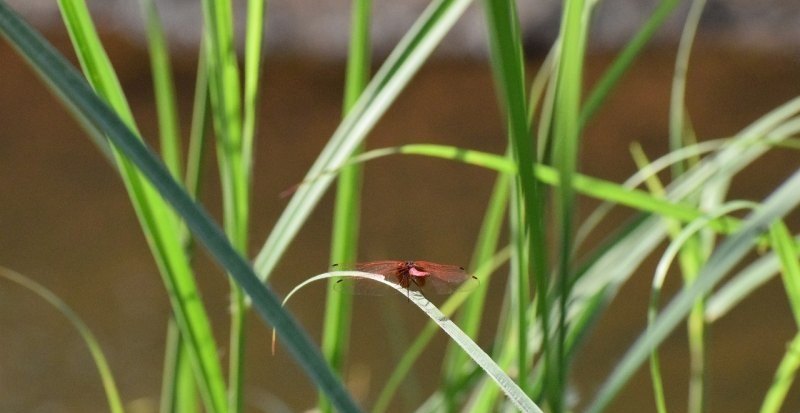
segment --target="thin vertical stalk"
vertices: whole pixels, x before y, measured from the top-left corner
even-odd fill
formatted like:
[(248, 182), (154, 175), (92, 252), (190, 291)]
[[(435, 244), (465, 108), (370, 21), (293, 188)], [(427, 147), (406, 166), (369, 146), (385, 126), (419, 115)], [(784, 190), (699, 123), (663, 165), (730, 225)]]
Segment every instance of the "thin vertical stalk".
[[(230, 0), (202, 0), (208, 50), (207, 59), (209, 74), (211, 105), (217, 141), (217, 153), (223, 197), (223, 220), (225, 232), (238, 252), (247, 257), (250, 187), (250, 161), (244, 159), (244, 155), (252, 156), (252, 151), (245, 149), (245, 139), (243, 135), (241, 94), (239, 72), (234, 43), (232, 5)], [(231, 309), (228, 406), (231, 413), (238, 413), (242, 409), (244, 366), (246, 306), (242, 289), (231, 279)], [(255, 105), (255, 95), (248, 94), (247, 104)], [(249, 87), (253, 90), (258, 86), (251, 83)], [(248, 44), (248, 53), (252, 53), (252, 46)], [(260, 50), (255, 47), (255, 53), (260, 56)], [(252, 32), (247, 33), (252, 40)], [(253, 144), (251, 134), (249, 144)]]
[(557, 217), (556, 238), (559, 243), (557, 282), (553, 291), (556, 295), (552, 301), (558, 302), (558, 323), (555, 330), (555, 337), (549, 338), (549, 330), (545, 329), (543, 337), (544, 342), (554, 340), (554, 346), (549, 346), (553, 351), (545, 354), (552, 369), (545, 376), (546, 392), (552, 412), (564, 412), (564, 400), (567, 384), (568, 362), (565, 345), (567, 336), (566, 313), (570, 292), (569, 288), (572, 270), (573, 236), (573, 216), (575, 208), (575, 193), (572, 183), (577, 167), (578, 146), (580, 139), (579, 119), (586, 32), (588, 28), (585, 20), (588, 14), (583, 0), (566, 1), (561, 33), (560, 61), (558, 65), (557, 91), (554, 105), (553, 124), (554, 166), (558, 169), (560, 185), (555, 189), (557, 194), (555, 212)]
[(580, 113), (580, 129), (584, 128), (588, 122), (604, 104), (605, 100), (647, 44), (679, 4), (681, 4), (681, 0), (662, 0), (647, 21), (620, 53), (611, 66), (593, 88), (585, 102)]
[[(352, 262), (356, 260), (360, 222), (360, 206), (362, 171), (360, 164), (355, 163), (342, 169), (338, 179), (332, 232), (331, 263)], [(369, 35), (371, 8), (371, 0), (354, 0), (352, 4), (352, 15), (350, 41), (345, 83), (345, 90), (342, 113), (346, 116), (355, 104), (366, 86), (369, 78), (370, 56), (370, 39)], [(328, 285), (322, 345), (322, 351), (334, 370), (343, 375), (344, 359), (349, 344), (352, 296), (334, 290), (335, 281), (331, 280)], [(333, 408), (321, 392), (319, 398), (319, 407), (322, 412), (331, 412)], [(362, 149), (361, 144), (353, 153), (358, 154)]]
[[(472, 274), (484, 263), (490, 260), (495, 253), (503, 225), (503, 220), (508, 203), (511, 178), (510, 174), (500, 173), (496, 178), (469, 268)], [(443, 364), (444, 400), (448, 411), (454, 411), (456, 407), (456, 395), (463, 390), (460, 385), (467, 374), (463, 368), (468, 358), (457, 346), (450, 346)], [(460, 313), (458, 324), (466, 334), (473, 338), (477, 336), (479, 330), (489, 285), (484, 279), (477, 290), (471, 293)]]
[[(684, 132), (686, 127), (685, 116), (686, 111), (685, 100), (686, 81), (690, 55), (696, 33), (705, 4), (705, 0), (694, 0), (692, 4), (683, 29), (675, 62), (675, 69), (672, 82), (669, 119), (669, 141), (671, 151), (677, 151), (685, 145)], [(692, 413), (703, 413), (706, 405), (706, 322), (704, 317), (705, 307), (705, 297), (700, 297), (687, 318), (687, 329), (690, 360), (690, 370), (687, 412)], [(707, 256), (702, 250), (710, 250), (711, 238), (705, 237), (705, 249), (703, 244), (704, 238), (699, 234), (686, 243), (680, 254), (680, 262), (685, 283), (690, 286), (695, 280)], [(687, 167), (684, 162), (675, 162), (671, 168), (674, 180), (685, 172)], [(714, 205), (703, 205), (711, 209)], [(677, 222), (674, 227), (681, 227)]]
[[(542, 211), (543, 199), (540, 183), (534, 178), (533, 169), (537, 157), (535, 148), (529, 134), (530, 128), (525, 93), (523, 60), (519, 27), (515, 3), (507, 0), (486, 0), (485, 7), (489, 31), (493, 71), (502, 106), (506, 113), (508, 124), (508, 134), (513, 155), (518, 167), (517, 189), (521, 191), (520, 206), (523, 234), (519, 239), (523, 245), (519, 246), (524, 252), (521, 262), (525, 263), (519, 274), (518, 305), (518, 363), (520, 387), (527, 392), (528, 350), (527, 336), (528, 330), (527, 306), (529, 302), (528, 281), (532, 275), (536, 281), (538, 293), (542, 299), (538, 301), (543, 331), (548, 331), (549, 310), (545, 298), (547, 294), (545, 236)], [(543, 349), (547, 354), (547, 343)]]

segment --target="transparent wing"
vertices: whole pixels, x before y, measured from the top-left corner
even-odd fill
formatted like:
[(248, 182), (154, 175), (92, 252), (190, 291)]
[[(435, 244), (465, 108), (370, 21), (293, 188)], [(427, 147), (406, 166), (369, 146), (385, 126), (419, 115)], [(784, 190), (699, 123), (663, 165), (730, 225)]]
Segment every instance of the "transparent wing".
[[(331, 265), (331, 269), (335, 271), (357, 271), (383, 275), (386, 280), (397, 284), (399, 281), (397, 274), (398, 268), (402, 265), (404, 261), (392, 260), (377, 261), (358, 263), (343, 263)], [(351, 277), (346, 277), (337, 281), (335, 289), (341, 292), (360, 295), (384, 295), (390, 293), (391, 289), (386, 286), (367, 278)]]
[(427, 292), (432, 291), (438, 294), (447, 294), (453, 292), (463, 285), (465, 290), (476, 288), (479, 284), (478, 280), (474, 277), (466, 272), (464, 268), (459, 266), (439, 264), (426, 261), (416, 261), (415, 263), (418, 268), (430, 274), (425, 277), (423, 290)]

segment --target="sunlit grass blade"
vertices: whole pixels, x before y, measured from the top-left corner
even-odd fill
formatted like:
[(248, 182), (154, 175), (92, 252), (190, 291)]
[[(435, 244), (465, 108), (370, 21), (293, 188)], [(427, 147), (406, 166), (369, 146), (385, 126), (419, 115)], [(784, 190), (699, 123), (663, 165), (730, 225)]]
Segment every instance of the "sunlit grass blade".
[[(338, 180), (334, 214), (330, 260), (331, 264), (356, 261), (360, 227), (362, 170), (360, 164), (352, 164), (343, 168)], [(351, 22), (350, 39), (344, 89), (343, 114), (347, 114), (355, 104), (362, 93), (369, 79), (371, 54), (370, 52), (371, 0), (354, 0), (351, 5)], [(328, 285), (322, 343), (323, 353), (335, 371), (343, 372), (350, 336), (350, 323), (352, 308), (352, 296), (345, 294), (339, 294), (334, 291), (335, 284), (331, 281)], [(321, 394), (318, 408), (323, 412), (331, 412), (331, 406)], [(363, 151), (360, 145), (355, 151), (357, 153)]]
[[(188, 298), (198, 296), (193, 274), (184, 251), (178, 222), (172, 212), (135, 168), (133, 164), (114, 149), (115, 159), (167, 288), (176, 318), (192, 351), (200, 392), (208, 408), (213, 411), (224, 411), (225, 395), (225, 385), (216, 351), (216, 346), (202, 301)], [(83, 0), (61, 0), (59, 4), (73, 44), (85, 73), (92, 86), (105, 101), (109, 103), (128, 128), (136, 129), (128, 104), (112, 66), (103, 48)], [(92, 134), (97, 136), (96, 141), (102, 140), (103, 132)], [(27, 54), (38, 47), (30, 45)], [(134, 133), (133, 138), (140, 139)]]
[(781, 270), (783, 285), (786, 292), (789, 304), (796, 323), (800, 328), (800, 262), (798, 262), (798, 256), (800, 256), (800, 250), (791, 235), (786, 225), (782, 222), (776, 222), (770, 229), (770, 234), (771, 244), (774, 248), (781, 263)]
[[(165, 167), (125, 124), (89, 87), (77, 72), (47, 43), (4, 4), (0, 1), (0, 31), (22, 54), (36, 71), (88, 130), (97, 136), (104, 135), (139, 169), (164, 199), (172, 205), (196, 236), (206, 247), (216, 261), (229, 272), (251, 297), (256, 309), (264, 320), (275, 326), (292, 354), (316, 384), (327, 392), (333, 404), (342, 411), (360, 411), (340, 382), (331, 371), (308, 337), (290, 315), (282, 310), (276, 296), (260, 282), (247, 261), (238, 254), (224, 235), (205, 211), (199, 207), (178, 183), (174, 181)], [(195, 305), (199, 304), (198, 295), (190, 295), (182, 298)], [(225, 408), (224, 393), (220, 411)], [(212, 342), (209, 337), (203, 337), (205, 343)], [(213, 354), (216, 363), (216, 348), (212, 348)], [(212, 409), (218, 406), (211, 403), (207, 408)]]
[(602, 106), (607, 98), (647, 44), (675, 9), (681, 2), (677, 0), (662, 0), (652, 14), (637, 33), (627, 44), (611, 66), (593, 88), (586, 99), (580, 114), (580, 128), (583, 129), (589, 121)]
[[(242, 115), (241, 86), (234, 34), (233, 6), (231, 0), (203, 0), (204, 38), (207, 47), (206, 62), (208, 70), (209, 92), (216, 142), (218, 164), (223, 197), (223, 227), (233, 246), (243, 255), (247, 255), (251, 184), (251, 159), (244, 159), (245, 155), (253, 157), (252, 148), (245, 146), (253, 144), (254, 123), (250, 125), (248, 137), (243, 136), (243, 122), (245, 118), (253, 122), (258, 87), (260, 55), (260, 38), (263, 26), (263, 5), (255, 7), (256, 14), (248, 17), (248, 22), (259, 20), (248, 34), (248, 81), (246, 93), (249, 115)], [(245, 362), (244, 357), (245, 344), (244, 330), (247, 310), (243, 291), (231, 280), (231, 316), (229, 340), (228, 408), (231, 413), (237, 413), (242, 410), (244, 397), (243, 388)], [(258, 30), (258, 40), (252, 40), (252, 30)]]
[(125, 411), (110, 367), (103, 351), (94, 335), (78, 314), (54, 293), (29, 277), (4, 267), (0, 265), (0, 276), (30, 291), (49, 304), (67, 318), (86, 344), (98, 371), (109, 406), (111, 413), (121, 413)]
[[(555, 206), (557, 264), (555, 270), (557, 275), (554, 284), (555, 297), (548, 299), (546, 305), (556, 302), (558, 318), (553, 339), (555, 346), (550, 346), (550, 352), (544, 355), (552, 361), (545, 363), (545, 378), (546, 394), (553, 411), (562, 411), (564, 407), (568, 376), (569, 361), (566, 356), (565, 348), (567, 332), (566, 318), (574, 251), (573, 245), (574, 237), (573, 221), (576, 207), (575, 202), (576, 196), (572, 182), (576, 173), (580, 131), (579, 118), (583, 79), (584, 56), (589, 25), (584, 23), (589, 20), (589, 8), (583, 0), (570, 0), (565, 3), (560, 35), (561, 50), (556, 81), (556, 91), (553, 118), (553, 165), (559, 173), (559, 184), (556, 188)], [(550, 340), (548, 326), (543, 324), (544, 341)]]
[[(474, 275), (480, 265), (490, 260), (497, 248), (509, 199), (510, 184), (514, 178), (508, 174), (498, 174), (486, 210), (469, 267)], [(449, 346), (442, 369), (444, 383), (445, 400), (449, 410), (453, 408), (458, 393), (463, 393), (464, 390), (460, 384), (464, 379), (466, 374), (463, 367), (466, 360), (465, 355), (453, 346)], [(471, 337), (477, 337), (483, 317), (487, 295), (489, 291), (489, 283), (484, 281), (478, 289), (471, 294), (459, 315), (458, 323), (467, 335)]]
[[(525, 333), (528, 329), (528, 320), (525, 315), (530, 301), (530, 281), (532, 276), (536, 286), (536, 294), (540, 299), (546, 296), (548, 290), (546, 254), (546, 245), (542, 223), (544, 197), (540, 185), (534, 178), (533, 170), (537, 157), (536, 148), (531, 139), (525, 84), (525, 72), (516, 2), (503, 0), (488, 0), (483, 3), (489, 34), (490, 55), (495, 86), (507, 124), (508, 141), (518, 170), (515, 188), (520, 195), (511, 198), (520, 204), (514, 206), (520, 214), (510, 214), (510, 220), (518, 220), (519, 234), (512, 242), (516, 245), (518, 260), (511, 261), (521, 266), (517, 270), (516, 309), (518, 358), (517, 371), (527, 371), (529, 352)], [(548, 321), (549, 309), (544, 304), (547, 299), (539, 301), (539, 316)], [(518, 378), (521, 389), (528, 391), (527, 376), (521, 373)], [(548, 356), (548, 346), (546, 342), (543, 351)], [(550, 331), (545, 324), (545, 330)]]
[(167, 334), (160, 403), (160, 413), (174, 413), (193, 412), (198, 410), (198, 397), (194, 377), (192, 373), (192, 363), (187, 345), (181, 338), (180, 331), (174, 319), (170, 319), (167, 328)]
[(787, 344), (787, 349), (781, 361), (773, 379), (773, 382), (768, 391), (759, 411), (762, 413), (775, 413), (779, 412), (796, 377), (798, 369), (800, 369), (800, 334), (796, 334), (792, 341)]
[(245, 42), (244, 67), (243, 66), (244, 77), (242, 135), (242, 154), (243, 170), (251, 171), (254, 160), (254, 144), (257, 126), (261, 79), (263, 56), (263, 45), (266, 15), (266, 0), (248, 0), (247, 19)]
[(155, 101), (158, 118), (162, 158), (174, 177), (180, 177), (182, 172), (181, 147), (179, 123), (177, 112), (177, 104), (168, 48), (163, 27), (156, 7), (152, 0), (141, 0), (147, 30), (146, 30), (150, 55), (151, 70), (154, 84)]
[[(432, 2), (400, 42), (366, 88), (358, 101), (339, 126), (305, 177), (312, 178), (327, 170), (335, 169), (345, 162), (405, 86), (469, 4), (470, 0), (439, 0)], [(254, 266), (262, 281), (269, 277), (288, 246), (333, 179), (332, 177), (323, 177), (311, 183), (299, 187), (282, 214), (254, 261)]]
[[(575, 173), (572, 181), (575, 191), (583, 195), (629, 207), (635, 210), (652, 212), (686, 222), (702, 217), (703, 213), (691, 205), (676, 201), (669, 201), (638, 189), (629, 188), (613, 182)], [(402, 154), (432, 156), (486, 168), (503, 173), (516, 173), (516, 166), (514, 162), (501, 155), (442, 145), (426, 144), (411, 144), (398, 147), (374, 149), (353, 158), (350, 162), (361, 162), (391, 155)], [(534, 171), (536, 179), (543, 183), (554, 186), (559, 185), (559, 175), (555, 169), (545, 165), (537, 164)], [(739, 223), (737, 219), (729, 217), (723, 217), (708, 224), (719, 233), (729, 233), (738, 228)], [(325, 174), (335, 174), (337, 171), (326, 171)]]
[[(770, 237), (781, 264), (781, 270), (783, 283), (796, 324), (800, 327), (800, 264), (798, 260), (800, 252), (786, 225), (782, 222), (778, 221), (770, 227)], [(760, 411), (764, 413), (778, 412), (785, 400), (800, 368), (800, 333), (787, 346), (786, 352), (775, 374), (772, 384), (768, 390)]]

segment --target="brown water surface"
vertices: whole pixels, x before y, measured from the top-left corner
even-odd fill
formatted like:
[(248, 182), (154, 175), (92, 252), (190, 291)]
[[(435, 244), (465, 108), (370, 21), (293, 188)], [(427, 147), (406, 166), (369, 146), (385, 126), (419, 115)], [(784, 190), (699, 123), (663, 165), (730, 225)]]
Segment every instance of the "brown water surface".
[[(0, 46), (0, 194), (0, 264), (24, 273), (51, 289), (83, 316), (106, 352), (125, 401), (144, 408), (157, 406), (168, 305), (160, 279), (119, 179), (77, 125), (4, 41)], [(421, 157), (388, 157), (371, 162), (366, 167), (361, 244), (362, 259), (413, 258), (467, 264), (494, 177), (482, 169)], [(257, 251), (286, 202), (277, 195), (298, 182), (340, 120), (342, 65), (309, 60), (281, 58), (267, 61), (255, 176), (251, 251)], [(95, 368), (83, 342), (62, 316), (27, 291), (0, 280), (0, 412), (80, 412), (105, 410), (105, 401)], [(503, 153), (503, 129), (488, 67), (484, 62), (449, 60), (427, 64), (369, 138), (369, 148), (411, 143), (432, 142)], [(687, 99), (692, 122), (701, 138), (729, 136), (800, 92), (800, 63), (797, 59), (732, 51), (704, 44), (693, 57)], [(773, 280), (710, 330), (710, 412), (756, 411), (786, 344), (796, 330), (779, 283)], [(638, 141), (652, 158), (666, 153), (668, 103), (674, 48), (646, 52), (587, 130), (582, 151), (582, 172), (619, 182), (636, 171), (627, 147)], [(397, 360), (396, 354), (423, 327), (423, 317), (398, 296), (356, 298), (349, 378), (355, 392), (370, 406)], [(644, 326), (647, 296), (653, 269), (650, 261), (625, 287), (582, 349), (572, 371), (576, 395), (589, 399)], [(283, 400), (294, 412), (314, 406), (316, 392), (284, 350), (270, 358), (268, 330), (254, 315), (250, 321), (247, 380), (251, 411), (273, 396)], [(274, 274), (274, 288), (283, 295), (299, 281), (327, 269), (331, 200), (328, 194), (304, 228)], [(152, 142), (157, 133), (146, 53), (111, 38), (112, 57), (143, 133)], [(795, 154), (778, 150), (734, 183), (731, 196), (759, 200), (800, 165)], [(441, 336), (425, 352), (395, 404), (394, 411), (410, 411), (436, 384), (445, 341)], [(684, 411), (688, 365), (683, 328), (664, 344), (662, 354), (671, 411)], [(227, 282), (216, 266), (201, 256), (200, 284), (224, 356), (227, 331)], [(321, 284), (296, 297), (289, 307), (318, 341), (324, 297)], [(643, 369), (609, 411), (636, 412), (653, 410), (649, 378)], [(181, 114), (185, 121), (189, 115), (194, 63), (189, 58), (175, 63)], [(210, 172), (203, 200), (218, 215), (219, 195), (216, 180)], [(592, 83), (613, 56), (590, 56), (587, 80)], [(602, 225), (609, 232), (629, 214), (622, 210)], [(503, 294), (501, 277), (491, 283), (493, 296)], [(788, 405), (800, 410), (797, 387)], [(596, 202), (582, 199), (583, 215)], [(486, 318), (492, 321), (498, 299)]]

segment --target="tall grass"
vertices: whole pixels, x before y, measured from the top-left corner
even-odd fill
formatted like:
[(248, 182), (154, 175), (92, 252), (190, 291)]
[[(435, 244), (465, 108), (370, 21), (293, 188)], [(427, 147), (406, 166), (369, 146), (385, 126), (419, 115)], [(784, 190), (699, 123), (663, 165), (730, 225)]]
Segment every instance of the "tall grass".
[[(515, 1), (487, 0), (482, 4), (487, 24), (491, 66), (500, 107), (506, 118), (508, 153), (492, 154), (426, 143), (360, 152), (371, 130), (470, 4), (468, 0), (433, 0), (370, 80), (370, 0), (354, 0), (343, 118), (257, 253), (248, 252), (251, 185), (260, 86), (265, 1), (249, 0), (243, 66), (237, 57), (231, 1), (203, 0), (204, 24), (188, 153), (183, 155), (167, 45), (153, 0), (142, 1), (148, 36), (160, 133), (160, 160), (141, 140), (122, 89), (82, 0), (58, 1), (82, 70), (82, 76), (1, 0), (0, 31), (80, 121), (96, 144), (112, 159), (122, 177), (169, 295), (173, 317), (168, 332), (161, 411), (198, 411), (197, 398), (208, 413), (245, 411), (245, 321), (250, 302), (264, 322), (271, 326), (320, 391), (320, 410), (356, 411), (360, 409), (342, 384), (348, 350), (351, 297), (329, 288), (321, 353), (265, 283), (323, 194), (338, 176), (331, 262), (350, 262), (357, 258), (362, 162), (388, 155), (430, 156), (498, 172), (469, 268), (482, 282), (474, 293), (454, 295), (438, 309), (418, 295), (408, 295), (432, 319), (408, 349), (373, 405), (360, 407), (370, 411), (385, 411), (422, 350), (439, 328), (454, 338), (442, 363), (441, 383), (419, 407), (419, 411), (573, 411), (577, 406), (570, 397), (571, 366), (583, 341), (645, 258), (660, 254), (659, 245), (669, 242), (654, 277), (648, 325), (595, 394), (577, 403), (586, 412), (603, 412), (649, 359), (657, 410), (668, 411), (657, 354), (658, 346), (682, 323), (687, 323), (692, 362), (689, 412), (706, 411), (706, 329), (768, 278), (780, 273), (793, 316), (800, 321), (798, 241), (782, 219), (800, 203), (800, 172), (795, 172), (760, 202), (745, 203), (729, 198), (728, 187), (735, 176), (774, 147), (798, 135), (800, 98), (785, 103), (731, 137), (699, 143), (686, 119), (683, 99), (691, 44), (704, 2), (696, 1), (687, 22), (675, 71), (670, 122), (671, 153), (652, 161), (637, 151), (640, 173), (621, 185), (582, 174), (578, 158), (584, 128), (678, 2), (663, 0), (591, 90), (583, 91), (584, 59), (594, 2), (565, 1), (559, 36), (538, 72), (528, 74)], [(223, 367), (191, 266), (194, 241), (203, 245), (230, 276), (231, 324), (227, 365)], [(214, 136), (223, 194), (223, 232), (197, 202), (205, 138)], [(800, 365), (796, 338), (785, 353), (763, 403), (764, 412), (779, 411)], [(637, 216), (583, 256), (577, 253), (598, 222), (616, 205), (637, 211)], [(499, 319), (483, 317), (491, 277), (507, 277)], [(683, 288), (662, 310), (659, 299), (664, 279), (674, 259), (683, 278)], [(604, 203), (583, 223), (575, 216), (576, 203), (581, 196), (597, 198)], [(481, 331), (494, 335), (487, 354), (473, 340)], [(756, 248), (763, 256), (749, 265), (741, 265)], [(120, 409), (113, 385), (109, 391), (112, 410)], [(658, 171), (671, 170), (670, 182), (660, 182)], [(732, 214), (742, 207), (751, 212), (742, 220)], [(496, 273), (508, 261), (508, 274)]]

